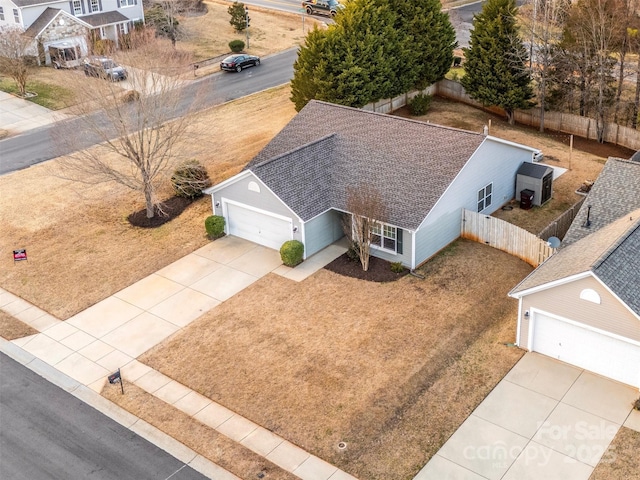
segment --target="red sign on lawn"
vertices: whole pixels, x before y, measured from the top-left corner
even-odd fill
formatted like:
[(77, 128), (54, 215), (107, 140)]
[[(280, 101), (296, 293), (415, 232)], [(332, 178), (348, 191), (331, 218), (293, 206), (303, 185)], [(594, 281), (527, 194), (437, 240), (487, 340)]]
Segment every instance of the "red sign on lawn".
[(13, 256), (14, 262), (18, 261), (27, 260), (27, 254), (26, 249), (21, 249), (17, 250), (13, 250)]

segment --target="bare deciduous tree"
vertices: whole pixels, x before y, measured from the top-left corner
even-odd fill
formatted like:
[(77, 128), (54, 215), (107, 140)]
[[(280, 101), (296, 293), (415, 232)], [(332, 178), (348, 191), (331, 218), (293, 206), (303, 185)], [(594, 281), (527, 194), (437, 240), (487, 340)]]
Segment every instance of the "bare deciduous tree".
[[(193, 89), (186, 88), (179, 74), (186, 71), (190, 56), (172, 48), (164, 41), (141, 34), (134, 49), (118, 53), (117, 60), (127, 68), (128, 78), (122, 82), (112, 82), (107, 79), (78, 77), (74, 90), (80, 94), (79, 102), (70, 109), (82, 118), (82, 131), (70, 132), (63, 123), (55, 137), (65, 144), (65, 149), (76, 152), (60, 160), (61, 176), (86, 183), (116, 182), (142, 194), (148, 219), (163, 211), (156, 193), (161, 185), (167, 184), (175, 168), (185, 157), (177, 146), (191, 135), (189, 128), (198, 99)], [(100, 142), (99, 146), (81, 150), (78, 139), (87, 134)]]
[(387, 211), (380, 192), (372, 185), (364, 184), (366, 185), (352, 186), (347, 188), (346, 195), (346, 206), (351, 215), (350, 221), (345, 223), (345, 234), (351, 239), (352, 245), (358, 255), (364, 271), (368, 271), (371, 244), (376, 235), (381, 235), (382, 222), (386, 220)]
[(33, 59), (29, 57), (32, 52), (34, 42), (33, 38), (26, 36), (20, 27), (12, 25), (2, 25), (0, 28), (0, 73), (9, 76), (16, 82), (20, 95), (24, 96), (26, 92), (26, 85), (34, 64)]

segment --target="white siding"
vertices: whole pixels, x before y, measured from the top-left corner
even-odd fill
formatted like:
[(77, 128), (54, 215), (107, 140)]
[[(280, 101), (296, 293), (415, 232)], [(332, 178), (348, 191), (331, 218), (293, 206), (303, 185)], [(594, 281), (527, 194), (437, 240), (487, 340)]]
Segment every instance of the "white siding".
[(487, 138), (466, 164), (427, 216), (416, 233), (416, 266), (422, 263), (460, 236), (461, 214), (462, 207), (477, 212), (477, 199), (478, 191), (491, 183), (493, 187), (491, 206), (482, 211), (485, 215), (492, 213), (514, 197), (515, 191), (516, 173), (522, 163), (532, 161), (532, 150), (503, 143)]

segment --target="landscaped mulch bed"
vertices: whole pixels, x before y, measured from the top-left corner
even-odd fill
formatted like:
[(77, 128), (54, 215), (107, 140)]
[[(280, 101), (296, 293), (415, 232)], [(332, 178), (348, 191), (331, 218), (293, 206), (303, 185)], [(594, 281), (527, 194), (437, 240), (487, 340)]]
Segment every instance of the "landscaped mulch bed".
[(375, 282), (388, 282), (398, 280), (410, 272), (406, 269), (399, 273), (396, 273), (391, 270), (391, 264), (384, 260), (374, 257), (370, 257), (368, 270), (364, 271), (360, 262), (350, 259), (346, 253), (345, 253), (324, 267), (328, 270), (348, 277)]
[(184, 197), (174, 196), (163, 202), (160, 206), (155, 208), (155, 214), (153, 218), (148, 218), (146, 212), (146, 208), (133, 213), (127, 217), (128, 221), (134, 226), (145, 228), (156, 228), (170, 221), (178, 216), (190, 205), (195, 201)]

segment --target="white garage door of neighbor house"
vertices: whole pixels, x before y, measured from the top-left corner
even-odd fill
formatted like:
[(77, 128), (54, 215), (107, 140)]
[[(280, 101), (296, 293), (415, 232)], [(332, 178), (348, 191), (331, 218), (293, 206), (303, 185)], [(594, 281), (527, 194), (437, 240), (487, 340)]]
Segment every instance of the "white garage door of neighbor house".
[(228, 230), (228, 234), (240, 237), (267, 247), (279, 250), (284, 242), (292, 239), (292, 224), (291, 220), (287, 220), (231, 203), (225, 203), (226, 207)]
[(640, 387), (640, 346), (560, 320), (536, 312), (533, 319), (533, 335), (532, 350), (632, 386)]

